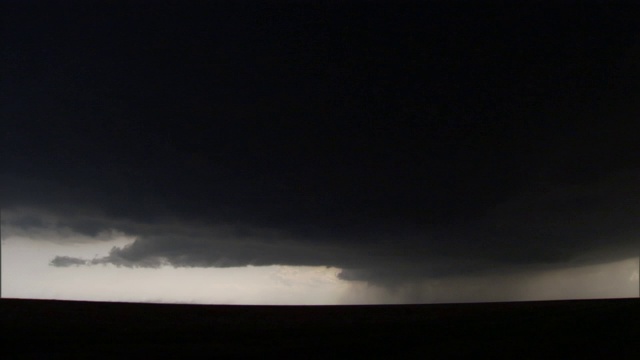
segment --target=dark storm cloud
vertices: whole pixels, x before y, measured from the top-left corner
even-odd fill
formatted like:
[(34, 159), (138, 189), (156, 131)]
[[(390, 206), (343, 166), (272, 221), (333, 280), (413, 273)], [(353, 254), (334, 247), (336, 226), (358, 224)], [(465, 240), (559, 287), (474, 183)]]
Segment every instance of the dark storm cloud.
[[(358, 238), (321, 238), (314, 234), (305, 237), (286, 230), (260, 229), (238, 225), (221, 225), (181, 222), (148, 224), (92, 218), (88, 220), (91, 224), (101, 223), (101, 231), (116, 230), (137, 238), (129, 245), (113, 248), (106, 256), (88, 260), (60, 257), (51, 262), (55, 267), (82, 264), (111, 264), (130, 267), (157, 267), (165, 265), (180, 267), (204, 267), (261, 266), (278, 264), (339, 267), (343, 269), (340, 277), (346, 280), (364, 280), (376, 283), (395, 283), (427, 277), (438, 277), (468, 274), (499, 273), (525, 269), (550, 269), (621, 260), (632, 256), (637, 248), (640, 231), (636, 221), (640, 215), (640, 193), (635, 185), (640, 179), (638, 173), (625, 173), (588, 185), (564, 187), (529, 193), (500, 204), (479, 220), (460, 225), (455, 231), (425, 232), (416, 231), (409, 235), (402, 229), (391, 229), (389, 234), (371, 234), (367, 232), (351, 235)], [(82, 231), (84, 221), (81, 217), (57, 222), (61, 224), (77, 224)], [(33, 214), (26, 214), (30, 218), (38, 218)]]
[[(639, 111), (636, 24), (628, 8), (595, 6), (557, 11), (553, 7), (492, 8), (468, 5), (383, 5), (377, 10), (327, 3), (315, 7), (230, 5), (216, 8), (155, 5), (152, 13), (141, 2), (117, 8), (97, 2), (53, 9), (27, 3), (10, 6), (2, 64), (8, 75), (1, 85), (3, 107), (1, 182), (3, 235), (108, 240), (113, 232), (136, 237), (133, 243), (89, 262), (127, 266), (163, 266), (325, 265), (343, 268), (344, 279), (381, 281), (531, 267), (565, 266), (581, 261), (595, 262), (628, 257), (638, 240), (637, 140)], [(62, 257), (51, 264), (62, 266), (73, 259)], [(570, 22), (563, 13), (575, 14)]]
[(577, 244), (585, 248), (604, 246), (609, 242), (637, 241), (639, 229), (637, 223), (640, 216), (640, 173), (636, 172), (614, 174), (591, 184), (576, 184), (553, 188), (546, 191), (532, 191), (498, 205), (478, 222), (477, 231), (481, 234), (498, 239), (510, 239), (519, 244), (530, 244), (523, 249), (523, 255), (534, 253), (539, 248), (541, 252), (550, 252), (546, 249), (553, 247), (559, 256), (566, 251), (568, 256)]

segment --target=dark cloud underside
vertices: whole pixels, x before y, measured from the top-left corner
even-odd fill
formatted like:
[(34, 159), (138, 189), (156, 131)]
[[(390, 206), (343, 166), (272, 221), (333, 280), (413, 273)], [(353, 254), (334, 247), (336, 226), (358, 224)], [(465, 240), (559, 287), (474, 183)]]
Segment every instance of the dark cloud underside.
[[(375, 279), (486, 270), (545, 264), (566, 264), (588, 254), (600, 260), (625, 257), (637, 245), (639, 208), (637, 143), (639, 107), (638, 28), (633, 9), (621, 4), (570, 6), (554, 3), (525, 6), (396, 2), (368, 4), (323, 2), (198, 4), (141, 2), (115, 5), (101, 2), (50, 4), (10, 3), (4, 19), (6, 36), (2, 49), (2, 161), (1, 165), (3, 225), (15, 233), (40, 229), (63, 230), (97, 238), (111, 229), (139, 237), (130, 247), (114, 249), (106, 258), (93, 260), (128, 266), (227, 266), (283, 264), (337, 266), (345, 269), (343, 277)], [(82, 260), (60, 256), (51, 265), (64, 266), (80, 264)]]

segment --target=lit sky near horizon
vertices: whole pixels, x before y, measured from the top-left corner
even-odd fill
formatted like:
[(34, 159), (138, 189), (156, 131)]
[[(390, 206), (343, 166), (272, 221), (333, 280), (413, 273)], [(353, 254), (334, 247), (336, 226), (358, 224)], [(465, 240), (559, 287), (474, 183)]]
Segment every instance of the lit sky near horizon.
[(455, 277), (447, 279), (424, 280), (387, 288), (360, 282), (351, 282), (338, 278), (340, 269), (324, 267), (275, 266), (216, 268), (175, 268), (168, 266), (153, 269), (120, 267), (110, 264), (87, 266), (52, 267), (48, 262), (60, 253), (81, 258), (90, 258), (106, 254), (111, 247), (125, 245), (134, 239), (116, 235), (110, 240), (98, 243), (85, 243), (65, 244), (10, 236), (2, 242), (2, 297), (10, 298), (195, 304), (276, 305), (332, 305), (481, 302), (486, 301), (515, 301), (618, 298), (638, 297), (640, 286), (638, 279), (638, 257), (606, 264), (594, 265), (562, 270), (479, 277)]
[(381, 1), (377, 6), (363, 7), (356, 1), (300, 2), (299, 7), (276, 1), (210, 2), (107, 2), (95, 0), (61, 6), (51, 3), (13, 2), (3, 10), (6, 33), (0, 53), (0, 68), (7, 70), (0, 85), (2, 296), (127, 301), (252, 304), (351, 304), (510, 301), (638, 296), (638, 259), (640, 251), (640, 171), (638, 140), (640, 117), (637, 20), (628, 9), (600, 4), (494, 6), (442, 1)]
[(113, 246), (119, 246), (129, 243), (131, 239), (119, 238), (99, 244), (92, 243), (65, 245), (10, 237), (3, 242), (2, 257), (2, 296), (8, 298), (24, 298), (76, 300), (150, 302), (213, 304), (298, 304), (319, 305), (338, 304), (348, 284), (336, 277), (336, 269), (320, 267), (300, 267), (278, 266), (226, 268), (175, 268), (168, 266), (153, 269), (118, 267), (111, 264), (88, 266), (52, 267), (48, 263), (60, 252), (74, 256), (91, 258), (96, 254), (104, 254)]

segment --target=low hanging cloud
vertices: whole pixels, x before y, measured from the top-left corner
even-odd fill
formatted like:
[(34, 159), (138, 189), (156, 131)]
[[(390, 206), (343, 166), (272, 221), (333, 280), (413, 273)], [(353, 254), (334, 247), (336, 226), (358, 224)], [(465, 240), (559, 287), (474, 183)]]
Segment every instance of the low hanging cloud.
[(638, 297), (639, 293), (637, 274), (639, 264), (638, 257), (606, 263), (545, 269), (522, 269), (479, 275), (450, 276), (445, 278), (424, 278), (410, 283), (390, 284), (379, 286), (368, 284), (356, 284), (351, 292), (346, 293), (342, 301), (346, 303), (361, 303), (373, 300), (377, 303), (411, 303), (491, 302), (500, 301), (538, 301), (542, 300)]
[(108, 254), (91, 259), (81, 259), (60, 255), (50, 262), (54, 267), (107, 264), (129, 267), (227, 267), (280, 265), (329, 266), (343, 269), (339, 276), (342, 280), (363, 281), (380, 284), (417, 281), (422, 278), (435, 278), (474, 274), (506, 273), (526, 269), (554, 269), (609, 262), (627, 258), (637, 249), (640, 232), (637, 221), (640, 216), (640, 192), (636, 186), (638, 175), (625, 173), (589, 184), (558, 187), (546, 191), (527, 193), (500, 204), (479, 218), (451, 231), (430, 232), (422, 230), (404, 231), (400, 229), (380, 234), (369, 231), (354, 231), (340, 238), (325, 237), (324, 232), (301, 234), (285, 227), (259, 228), (237, 223), (213, 225), (196, 221), (186, 221), (175, 218), (155, 223), (146, 223), (97, 215), (56, 216), (35, 210), (8, 211), (3, 218), (4, 234), (57, 234), (61, 241), (72, 233), (83, 239), (104, 240), (114, 233), (126, 234), (136, 238), (130, 244), (112, 248)]

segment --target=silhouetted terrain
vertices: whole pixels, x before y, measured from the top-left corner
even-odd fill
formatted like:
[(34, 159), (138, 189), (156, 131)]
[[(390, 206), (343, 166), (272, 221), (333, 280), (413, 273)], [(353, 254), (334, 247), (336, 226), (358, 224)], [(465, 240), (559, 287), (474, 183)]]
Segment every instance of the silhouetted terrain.
[(529, 358), (540, 358), (559, 355), (564, 358), (586, 355), (605, 358), (615, 355), (619, 358), (634, 358), (638, 353), (638, 336), (640, 332), (640, 299), (555, 301), (507, 303), (365, 306), (230, 306), (115, 303), (1, 299), (1, 316), (3, 327), (3, 353), (21, 357), (42, 358), (57, 354), (93, 358), (170, 356), (214, 357), (279, 355), (327, 358), (336, 355), (387, 357), (402, 355), (414, 355), (425, 359), (437, 355), (459, 355), (476, 356), (482, 353)]

